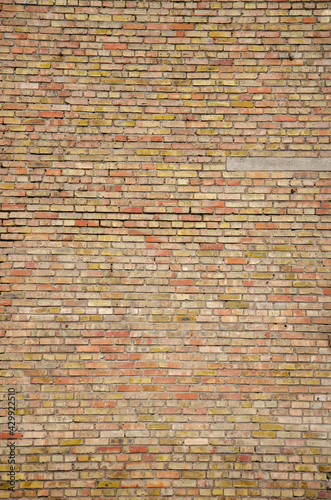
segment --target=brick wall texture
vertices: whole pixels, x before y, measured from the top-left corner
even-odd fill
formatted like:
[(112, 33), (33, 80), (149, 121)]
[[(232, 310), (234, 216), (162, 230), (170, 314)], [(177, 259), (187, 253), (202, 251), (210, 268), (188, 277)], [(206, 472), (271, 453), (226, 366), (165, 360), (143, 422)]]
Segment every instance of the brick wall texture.
[[(101, 499), (282, 499), (330, 499), (331, 480), (330, 345), (330, 136), (330, 1), (200, 1), (0, 0), (1, 107), (0, 111), (1, 235), (0, 334), (1, 356), (1, 441), (0, 498)], [(229, 171), (228, 158), (277, 158), (279, 167), (266, 171)], [(16, 434), (8, 440), (6, 394), (13, 387), (17, 393)], [(16, 440), (16, 490), (8, 491), (8, 445)], [(285, 159), (311, 161), (311, 171), (281, 169)], [(314, 172), (314, 159), (329, 159), (329, 168)]]

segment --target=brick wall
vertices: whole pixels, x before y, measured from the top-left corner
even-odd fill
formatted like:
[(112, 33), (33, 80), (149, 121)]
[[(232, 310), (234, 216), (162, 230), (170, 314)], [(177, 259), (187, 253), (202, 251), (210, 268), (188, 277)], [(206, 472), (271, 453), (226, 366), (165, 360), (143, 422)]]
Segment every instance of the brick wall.
[[(330, 138), (330, 2), (214, 2), (59, 0), (0, 0), (1, 113), (1, 298), (1, 469), (0, 498), (109, 499), (305, 499), (330, 499), (330, 346)], [(17, 389), (16, 435), (8, 436), (6, 396), (9, 388)], [(16, 490), (9, 492), (9, 443), (14, 439), (16, 446)], [(253, 168), (232, 171), (229, 159), (247, 159)], [(268, 171), (264, 167), (272, 157), (274, 166)]]

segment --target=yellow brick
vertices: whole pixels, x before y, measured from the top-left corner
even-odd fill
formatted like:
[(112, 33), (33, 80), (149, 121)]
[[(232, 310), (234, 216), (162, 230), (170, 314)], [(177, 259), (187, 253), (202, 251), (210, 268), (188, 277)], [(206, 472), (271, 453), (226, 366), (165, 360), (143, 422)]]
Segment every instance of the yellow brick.
[(293, 245), (274, 245), (273, 248), (274, 251), (291, 251), (295, 250), (295, 246)]
[(261, 430), (264, 431), (280, 431), (284, 430), (284, 427), (282, 425), (270, 424), (261, 424)]
[(20, 487), (23, 489), (39, 489), (43, 488), (43, 481), (24, 481), (20, 483)]
[[(11, 486), (10, 482), (0, 482), (0, 490), (8, 490), (12, 487)], [(8, 493), (8, 496), (4, 496), (2, 497), (1, 495), (1, 498), (10, 498)]]
[(97, 484), (97, 488), (120, 488), (120, 481), (116, 481), (112, 480), (108, 481), (103, 480), (105, 481), (101, 481)]
[(170, 424), (161, 424), (155, 423), (157, 424), (148, 424), (147, 427), (150, 430), (169, 430), (170, 428)]
[(193, 316), (175, 316), (174, 319), (175, 322), (187, 323), (191, 323), (195, 322), (195, 317)]
[(153, 115), (153, 120), (173, 120), (175, 117), (175, 115), (165, 114), (156, 114), (158, 115)]
[(308, 288), (316, 287), (316, 283), (311, 281), (294, 281), (293, 283), (293, 287)]
[(139, 149), (136, 151), (137, 155), (142, 156), (156, 155), (158, 154), (158, 150), (152, 149), (151, 150), (147, 149)]
[(60, 446), (74, 446), (79, 445), (83, 443), (83, 440), (81, 439), (68, 439), (64, 440), (60, 440)]
[(152, 353), (160, 353), (173, 352), (174, 350), (174, 348), (172, 347), (165, 346), (163, 347), (152, 347), (151, 350)]
[(224, 301), (240, 301), (241, 297), (241, 295), (237, 294), (223, 294), (219, 295), (219, 300)]
[(225, 303), (225, 307), (229, 309), (244, 309), (248, 308), (248, 304), (247, 302), (235, 301), (229, 301)]
[(239, 107), (252, 108), (253, 106), (253, 102), (249, 101), (232, 101), (232, 106), (235, 107)]

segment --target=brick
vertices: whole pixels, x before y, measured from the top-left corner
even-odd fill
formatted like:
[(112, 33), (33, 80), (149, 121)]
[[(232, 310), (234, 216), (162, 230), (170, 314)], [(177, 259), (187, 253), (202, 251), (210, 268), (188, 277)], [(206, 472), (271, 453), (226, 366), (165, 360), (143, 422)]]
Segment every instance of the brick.
[(322, 171), (331, 171), (331, 158), (318, 158), (314, 157), (310, 158), (292, 158), (280, 157), (281, 158), (266, 157), (262, 158), (256, 157), (254, 158), (228, 158), (227, 163), (227, 169), (231, 171), (246, 171), (250, 172), (257, 171)]
[[(16, 449), (16, 496), (22, 498), (167, 498), (171, 499), (328, 498), (330, 465), (329, 414), (330, 344), (330, 200), (331, 174), (329, 82), (330, 19), (327, 2), (162, 2), (47, 0), (40, 1), (7, 0), (1, 4), (0, 43), (2, 78), (0, 117), (1, 254), (0, 310), (2, 418), (7, 422), (7, 388), (16, 388), (16, 429), (12, 436), (5, 425), (0, 436), (3, 460), (6, 465), (12, 440)], [(2, 467), (1, 497), (10, 498), (8, 467)]]

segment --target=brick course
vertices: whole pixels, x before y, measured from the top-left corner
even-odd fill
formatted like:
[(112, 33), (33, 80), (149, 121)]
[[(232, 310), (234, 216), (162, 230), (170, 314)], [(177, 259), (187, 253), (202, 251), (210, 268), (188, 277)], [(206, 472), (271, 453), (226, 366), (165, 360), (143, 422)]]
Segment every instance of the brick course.
[[(6, 405), (1, 406), (0, 446), (2, 450), (0, 498), (107, 499), (244, 499), (281, 500), (330, 498), (330, 267), (330, 2), (213, 2), (61, 0), (0, 0), (0, 60), (2, 69), (0, 123), (1, 151), (1, 276), (0, 291), (2, 396), (11, 386), (17, 390), (16, 494), (8, 492), (8, 435)], [(281, 168), (232, 170), (231, 161), (245, 158), (252, 166), (277, 159)]]

